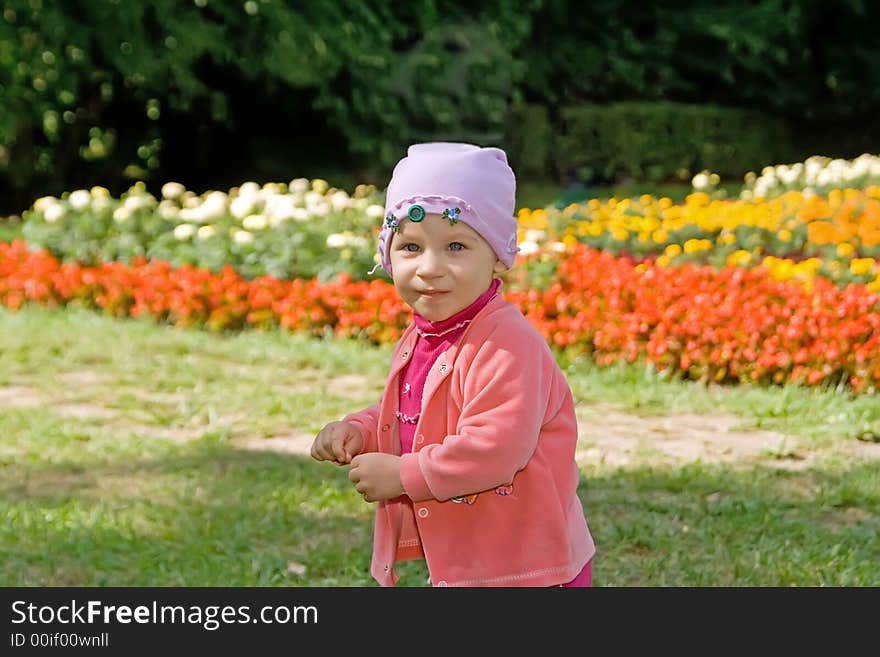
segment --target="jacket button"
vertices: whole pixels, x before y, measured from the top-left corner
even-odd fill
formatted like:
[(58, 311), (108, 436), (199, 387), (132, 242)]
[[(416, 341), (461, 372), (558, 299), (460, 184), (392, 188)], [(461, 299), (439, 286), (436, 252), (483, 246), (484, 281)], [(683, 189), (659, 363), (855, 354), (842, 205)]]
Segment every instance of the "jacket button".
[(436, 586), (439, 587), (448, 587), (448, 583), (444, 580), (440, 580), (437, 584)]
[(401, 359), (405, 360), (408, 356), (408, 351), (404, 351), (401, 355)]
[(424, 435), (422, 434), (418, 434), (416, 438), (416, 443), (419, 444), (423, 443), (424, 441)]
[(388, 431), (390, 428), (390, 424), (386, 424), (383, 424), (381, 428), (382, 431)]
[(419, 508), (418, 513), (419, 517), (424, 518), (425, 518), (429, 515), (429, 511), (426, 507), (423, 507)]
[(442, 373), (446, 372), (447, 368), (447, 364), (445, 363), (441, 363), (439, 367), (439, 371)]

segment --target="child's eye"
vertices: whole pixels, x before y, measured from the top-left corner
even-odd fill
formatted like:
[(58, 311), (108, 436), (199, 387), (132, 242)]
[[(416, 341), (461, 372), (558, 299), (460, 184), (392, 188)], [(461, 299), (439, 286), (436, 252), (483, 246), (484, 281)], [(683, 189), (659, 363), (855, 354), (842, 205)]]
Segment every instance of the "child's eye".
[(413, 243), (407, 243), (403, 245), (402, 245), (401, 249), (404, 251), (409, 252), (416, 252), (419, 250), (419, 246), (417, 244)]
[(449, 244), (449, 249), (453, 251), (460, 251), (465, 249), (465, 247), (462, 243), (458, 242), (453, 242)]

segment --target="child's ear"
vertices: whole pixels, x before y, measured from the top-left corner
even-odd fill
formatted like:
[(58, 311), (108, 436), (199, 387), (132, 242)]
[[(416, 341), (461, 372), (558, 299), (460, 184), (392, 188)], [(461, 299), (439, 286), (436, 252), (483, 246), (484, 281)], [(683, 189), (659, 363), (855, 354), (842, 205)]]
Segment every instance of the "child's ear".
[(504, 263), (497, 259), (494, 266), (492, 272), (501, 274), (509, 269)]

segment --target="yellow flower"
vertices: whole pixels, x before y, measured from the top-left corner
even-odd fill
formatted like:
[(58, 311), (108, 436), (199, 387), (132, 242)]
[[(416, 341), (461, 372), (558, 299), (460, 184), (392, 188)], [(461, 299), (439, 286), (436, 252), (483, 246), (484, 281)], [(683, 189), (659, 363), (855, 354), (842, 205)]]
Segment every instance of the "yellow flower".
[(652, 234), (652, 238), (655, 243), (662, 244), (668, 240), (668, 232), (664, 229), (661, 228), (656, 230)]
[(670, 265), (670, 258), (666, 255), (662, 255), (657, 258), (656, 262), (657, 266), (666, 267)]
[(676, 257), (682, 253), (682, 249), (680, 245), (676, 244), (670, 244), (665, 248), (664, 253), (666, 257), (671, 259)]
[(685, 242), (684, 247), (685, 253), (692, 254), (711, 248), (711, 242), (706, 239), (690, 239)]
[(850, 263), (850, 272), (854, 275), (861, 275), (871, 272), (874, 266), (875, 262), (872, 258), (855, 258)]
[(727, 245), (731, 245), (735, 243), (737, 238), (734, 233), (728, 232), (723, 232), (718, 239), (719, 243)]
[(792, 238), (792, 232), (786, 229), (781, 229), (777, 234), (778, 238), (782, 241), (788, 241)]
[(842, 242), (837, 245), (836, 249), (838, 256), (843, 257), (847, 257), (853, 254), (855, 249), (851, 243), (847, 242)]
[(727, 266), (741, 266), (749, 264), (752, 257), (750, 252), (745, 250), (740, 249), (729, 255), (727, 259)]

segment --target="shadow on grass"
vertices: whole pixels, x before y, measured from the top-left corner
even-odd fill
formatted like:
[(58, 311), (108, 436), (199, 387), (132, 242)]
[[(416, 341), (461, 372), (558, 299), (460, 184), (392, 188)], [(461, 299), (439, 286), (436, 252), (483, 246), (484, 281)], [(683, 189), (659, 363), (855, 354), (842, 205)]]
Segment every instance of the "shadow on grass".
[[(161, 586), (375, 586), (368, 573), (373, 506), (364, 504), (347, 479), (347, 472), (300, 456), (244, 451), (227, 444), (202, 441), (181, 447), (180, 454), (99, 464), (88, 468), (65, 462), (50, 464), (6, 464), (0, 485), (2, 585)], [(794, 472), (763, 467), (735, 468), (697, 464), (674, 468), (583, 472), (579, 491), (599, 550), (594, 566), (595, 584), (619, 586), (841, 586), (880, 585), (880, 463), (866, 463), (849, 468)], [(301, 564), (306, 574), (295, 574)]]
[[(368, 568), (372, 511), (353, 490), (345, 472), (301, 457), (244, 451), (225, 446), (193, 443), (182, 448), (180, 455), (96, 465), (85, 470), (65, 462), (50, 465), (20, 464), (6, 467), (0, 492), (2, 514), (0, 580), (3, 585), (232, 586), (332, 586), (371, 585)], [(293, 572), (300, 564), (306, 567), (304, 576)]]

